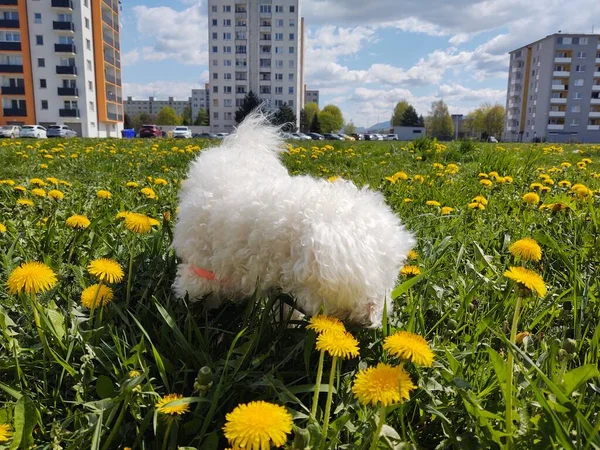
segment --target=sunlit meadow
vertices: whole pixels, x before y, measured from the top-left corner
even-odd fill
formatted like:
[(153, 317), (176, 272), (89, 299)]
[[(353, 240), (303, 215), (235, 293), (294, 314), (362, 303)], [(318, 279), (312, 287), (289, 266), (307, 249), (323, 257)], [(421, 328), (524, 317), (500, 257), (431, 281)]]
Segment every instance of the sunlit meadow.
[(177, 193), (190, 160), (212, 143), (199, 140), (47, 140), (40, 141), (6, 140), (0, 142), (0, 448), (73, 449), (222, 449), (226, 448), (359, 449), (600, 448), (600, 346), (599, 261), (600, 146), (449, 143), (346, 142), (330, 145), (294, 142), (282, 158), (292, 174), (309, 174), (335, 182), (336, 176), (379, 190), (419, 241), (398, 279), (394, 309), (380, 330), (359, 330), (322, 316), (305, 321), (290, 321), (281, 305), (294, 300), (282, 294), (228, 305), (207, 314), (199, 304), (176, 299), (171, 292), (177, 261), (169, 247), (177, 211)]

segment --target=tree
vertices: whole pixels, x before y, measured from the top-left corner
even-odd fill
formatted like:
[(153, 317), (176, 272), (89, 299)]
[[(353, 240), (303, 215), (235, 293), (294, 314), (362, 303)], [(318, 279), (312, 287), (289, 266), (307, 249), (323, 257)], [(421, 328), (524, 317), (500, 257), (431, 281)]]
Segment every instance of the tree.
[(319, 114), (315, 114), (313, 117), (310, 128), (310, 132), (315, 133), (321, 133), (321, 127), (319, 119)]
[(156, 120), (158, 125), (178, 125), (182, 122), (179, 116), (178, 116), (173, 108), (167, 106), (162, 108), (158, 114)]
[(193, 122), (191, 106), (187, 105), (184, 109), (181, 118), (181, 124), (184, 125), (188, 126), (193, 124)]
[(241, 123), (244, 119), (247, 116), (251, 113), (256, 109), (260, 107), (261, 103), (259, 99), (255, 93), (251, 89), (246, 95), (242, 104), (236, 112), (235, 115), (235, 120), (237, 124)]
[(391, 127), (401, 126), (402, 119), (406, 110), (410, 105), (406, 100), (402, 100), (396, 104), (391, 120)]
[(194, 125), (201, 126), (208, 126), (209, 124), (209, 117), (207, 112), (203, 107), (199, 112), (194, 123)]
[(416, 111), (414, 107), (410, 103), (406, 109), (405, 109), (402, 117), (400, 122), (401, 126), (414, 127), (418, 127), (420, 122)]
[(505, 111), (504, 107), (498, 104), (493, 106), (489, 104), (484, 103), (466, 116), (463, 127), (470, 135), (479, 139), (485, 139), (490, 136), (501, 136), (503, 131), (504, 123)]
[(312, 124), (315, 114), (316, 116), (319, 112), (319, 108), (316, 102), (310, 102), (306, 104), (304, 109), (306, 116), (307, 123), (309, 124), (309, 128), (310, 128), (310, 124)]
[(134, 130), (139, 131), (143, 125), (149, 124), (156, 123), (156, 119), (155, 117), (143, 112), (141, 114), (134, 116), (131, 117), (131, 126)]
[(352, 120), (344, 125), (343, 131), (345, 135), (346, 134), (351, 135), (356, 133), (356, 127), (353, 123)]
[(494, 136), (499, 138), (502, 136), (504, 128), (505, 109), (502, 105), (496, 104), (489, 109), (486, 114), (484, 120), (484, 131), (488, 136)]
[(341, 129), (344, 123), (343, 117), (341, 111), (337, 106), (333, 105), (326, 105), (323, 109), (318, 115), (321, 128), (321, 130), (325, 133), (337, 132)]
[(130, 118), (129, 114), (125, 113), (124, 116), (124, 129), (131, 129), (132, 127), (132, 122), (133, 124), (131, 117)]
[(430, 114), (427, 118), (426, 122), (427, 134), (441, 140), (449, 140), (453, 138), (454, 132), (454, 126), (446, 104), (441, 100), (432, 103)]
[(289, 132), (295, 132), (297, 128), (296, 125), (296, 117), (294, 112), (287, 103), (283, 103), (274, 115), (272, 121), (274, 125), (281, 126), (282, 131)]
[(306, 133), (310, 132), (310, 123), (308, 120), (305, 109), (300, 110), (300, 130), (302, 133)]
[(425, 120), (423, 116), (424, 115), (419, 115), (419, 119), (418, 126), (421, 127), (425, 127)]

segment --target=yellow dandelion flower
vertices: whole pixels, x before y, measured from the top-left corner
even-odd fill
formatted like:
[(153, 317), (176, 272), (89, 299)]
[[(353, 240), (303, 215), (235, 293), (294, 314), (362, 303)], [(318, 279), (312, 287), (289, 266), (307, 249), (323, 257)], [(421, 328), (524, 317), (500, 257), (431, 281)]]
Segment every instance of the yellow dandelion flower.
[(572, 165), (571, 163), (567, 162), (563, 162), (562, 164), (561, 162), (561, 166), (567, 168), (571, 167)]
[(359, 355), (358, 343), (354, 337), (349, 333), (345, 331), (333, 330), (330, 329), (323, 332), (317, 337), (316, 348), (319, 351), (327, 351), (332, 357), (336, 357), (344, 359), (348, 359)]
[(34, 202), (28, 199), (18, 199), (16, 203), (19, 205), (24, 206), (34, 206)]
[(148, 233), (151, 229), (152, 225), (149, 217), (142, 214), (136, 213), (130, 213), (125, 216), (125, 227), (129, 230), (136, 233), (141, 234)]
[(105, 258), (100, 258), (92, 261), (87, 265), (88, 272), (104, 282), (111, 283), (117, 283), (121, 282), (124, 276), (124, 273), (119, 263), (111, 259)]
[(30, 184), (33, 184), (39, 186), (45, 186), (46, 184), (42, 179), (38, 178), (31, 178), (29, 181)]
[(534, 190), (539, 190), (544, 186), (541, 183), (535, 182), (530, 185), (530, 189), (536, 191)]
[(562, 180), (558, 182), (558, 185), (561, 187), (571, 187), (572, 183), (570, 181), (566, 180)]
[(231, 412), (226, 415), (226, 423), (223, 429), (225, 437), (234, 448), (242, 448), (246, 450), (266, 450), (273, 446), (278, 448), (283, 446), (287, 440), (287, 435), (291, 433), (293, 425), (292, 417), (284, 407), (263, 401), (255, 401), (247, 404), (240, 404)]
[(317, 333), (321, 333), (332, 330), (337, 331), (345, 331), (344, 324), (338, 319), (334, 317), (326, 315), (317, 315), (310, 318), (309, 323), (306, 327), (306, 329), (314, 330)]
[(551, 188), (548, 186), (544, 186), (540, 189), (540, 193), (546, 193), (551, 191)]
[(585, 164), (591, 164), (592, 162), (592, 160), (588, 158), (584, 158), (580, 161), (583, 162)]
[(441, 206), (440, 202), (433, 200), (428, 200), (427, 202), (426, 200), (426, 205), (430, 206), (434, 206), (437, 207)]
[(417, 252), (413, 250), (410, 250), (407, 255), (407, 259), (410, 260), (414, 260), (418, 259), (419, 256)]
[(96, 193), (97, 198), (104, 199), (110, 199), (112, 198), (112, 194), (110, 191), (106, 190), (98, 190)]
[(417, 266), (411, 265), (407, 265), (403, 266), (400, 272), (401, 275), (409, 277), (418, 275), (421, 273), (421, 269)]
[(473, 198), (473, 202), (477, 202), (482, 204), (485, 206), (489, 205), (488, 204), (488, 200), (483, 196), (480, 195)]
[(417, 365), (431, 367), (434, 359), (434, 354), (426, 340), (419, 335), (406, 331), (399, 331), (385, 339), (383, 348), (395, 356), (402, 359), (411, 361)]
[(493, 183), (491, 180), (487, 179), (481, 179), (479, 183), (486, 187), (490, 187), (494, 184)]
[(64, 198), (64, 193), (59, 190), (53, 189), (48, 192), (48, 197), (53, 199), (56, 200), (60, 200)]
[(441, 215), (447, 215), (451, 214), (454, 210), (454, 208), (446, 206), (441, 208)]
[(148, 187), (140, 189), (142, 190), (139, 191), (148, 198), (153, 199), (154, 199), (157, 197), (155, 191), (152, 189)]
[(136, 188), (140, 185), (136, 182), (131, 181), (126, 183), (126, 187), (131, 188)]
[(71, 215), (65, 222), (68, 227), (76, 229), (76, 228), (83, 229), (88, 228), (91, 223), (89, 219), (86, 216), (82, 215)]
[(98, 305), (106, 305), (113, 300), (113, 292), (111, 288), (105, 285), (101, 284), (95, 284), (90, 286), (83, 291), (81, 295), (81, 304), (87, 308), (91, 310), (95, 309)]
[(142, 374), (137, 370), (132, 370), (128, 372), (128, 377), (130, 378), (134, 378), (139, 376)]
[(18, 185), (13, 188), (13, 189), (18, 192), (26, 192), (27, 190), (24, 186)]
[(160, 224), (160, 223), (157, 219), (151, 218), (149, 218), (149, 219), (151, 226), (159, 226)]
[(516, 335), (516, 343), (518, 344), (522, 344), (525, 337), (530, 336), (530, 332), (524, 331), (526, 332), (521, 332)]
[(511, 279), (523, 286), (533, 293), (537, 293), (541, 297), (545, 297), (547, 290), (543, 278), (537, 273), (531, 270), (521, 267), (511, 267), (503, 273), (507, 278)]
[(577, 167), (580, 169), (586, 169), (586, 163), (582, 161), (581, 161), (577, 163)]
[(509, 176), (506, 176), (504, 177), (505, 183), (509, 184), (513, 183), (514, 180), (513, 177)]
[(479, 173), (478, 176), (480, 178), (485, 179), (489, 178), (489, 175), (486, 173)]
[(534, 239), (528, 238), (523, 238), (513, 243), (509, 248), (509, 252), (514, 256), (522, 259), (526, 261), (540, 261), (542, 255), (542, 251), (540, 246)]
[(552, 186), (555, 184), (554, 180), (548, 177), (542, 180), (542, 183), (547, 185)]
[(157, 185), (168, 185), (168, 184), (167, 180), (160, 178), (155, 178), (154, 180), (154, 184)]
[(524, 194), (522, 198), (525, 203), (532, 204), (538, 204), (540, 200), (539, 195), (533, 192), (529, 192), (529, 193)]
[(5, 225), (1, 223), (0, 224), (0, 233), (6, 233), (7, 229)]
[(24, 292), (28, 294), (35, 294), (47, 291), (54, 287), (57, 283), (57, 277), (53, 270), (45, 264), (38, 262), (24, 263), (12, 271), (6, 283), (11, 294), (16, 294), (20, 292)]
[(404, 203), (411, 203), (412, 201), (412, 199), (410, 198), (404, 198)]
[(0, 443), (9, 441), (12, 437), (13, 433), (9, 424), (3, 423), (1, 424), (0, 425)]
[(492, 172), (489, 172), (489, 176), (492, 177), (497, 177), (499, 176), (498, 172), (494, 171), (490, 171)]
[(57, 185), (59, 184), (59, 180), (57, 178), (53, 177), (47, 177), (46, 180), (47, 181), (53, 184)]
[(40, 197), (45, 197), (46, 195), (46, 191), (43, 189), (39, 188), (35, 188), (31, 191), (33, 195)]
[(173, 416), (182, 415), (190, 410), (189, 403), (182, 401), (184, 395), (178, 394), (169, 394), (162, 397), (155, 405), (157, 411), (161, 414)]
[(416, 389), (409, 375), (402, 366), (393, 366), (384, 363), (380, 363), (375, 367), (370, 367), (361, 371), (356, 376), (352, 388), (354, 394), (361, 404), (386, 407), (386, 406), (399, 403), (409, 399), (410, 395), (410, 391)]
[(117, 212), (116, 219), (124, 219), (131, 213), (127, 211), (122, 211), (118, 213)]

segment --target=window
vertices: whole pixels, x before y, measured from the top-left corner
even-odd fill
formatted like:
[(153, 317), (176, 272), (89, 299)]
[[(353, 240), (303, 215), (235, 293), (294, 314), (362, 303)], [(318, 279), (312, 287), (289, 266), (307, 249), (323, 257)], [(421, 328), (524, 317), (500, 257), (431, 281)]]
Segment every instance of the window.
[(283, 60), (276, 60), (276, 67), (281, 68), (283, 68)]
[(218, 22), (217, 19), (212, 19), (212, 26), (218, 26)]
[(213, 93), (218, 93), (218, 86), (213, 86)]
[(224, 73), (224, 79), (227, 80), (231, 80), (232, 78), (232, 74), (230, 73)]
[(41, 35), (37, 35), (35, 36), (36, 38), (36, 45), (43, 45), (43, 36)]
[(283, 52), (283, 48), (281, 47), (275, 47), (275, 53), (278, 54), (282, 54)]
[(289, 54), (294, 54), (295, 52), (295, 48), (293, 47), (289, 47)]
[(231, 12), (231, 6), (229, 5), (224, 5), (223, 7), (223, 11), (224, 13), (228, 13)]
[(577, 53), (577, 57), (580, 59), (585, 59), (587, 56), (587, 52), (583, 51), (578, 51)]
[(213, 112), (213, 117), (214, 119), (218, 119), (219, 117), (219, 116), (218, 112)]
[(588, 38), (586, 37), (583, 37), (579, 38), (579, 45), (588, 45)]
[(289, 12), (292, 13), (296, 12), (295, 11), (295, 6), (290, 6), (289, 8)]
[(20, 32), (18, 31), (13, 32), (11, 31), (6, 31), (2, 30), (1, 32), (0, 30), (0, 41), (5, 42), (21, 42), (20, 36)]
[(94, 103), (95, 102), (91, 101), (89, 103), (89, 110), (93, 112), (95, 109)]
[(271, 94), (271, 86), (260, 86), (259, 90), (260, 94)]
[(89, 18), (86, 17), (85, 20), (85, 27), (88, 29), (90, 29), (90, 22)]
[(90, 6), (88, 4), (88, 0), (84, 0), (84, 6), (86, 7)]
[(277, 19), (276, 22), (276, 27), (283, 27), (284, 25), (284, 20), (282, 19)]
[(283, 94), (283, 87), (279, 86), (278, 86), (276, 87), (275, 88), (275, 94), (279, 95)]
[(212, 38), (213, 40), (217, 40), (218, 38), (218, 34), (217, 32), (213, 32), (212, 34)]
[(294, 87), (289, 87), (288, 89), (288, 93), (289, 95), (293, 95), (294, 93)]
[(290, 33), (289, 36), (289, 40), (293, 40), (295, 39), (295, 35), (294, 33)]
[(6, 20), (19, 20), (19, 17), (18, 12), (14, 11), (5, 11), (3, 14), (3, 19)]
[(288, 75), (288, 79), (289, 81), (293, 81), (294, 79), (294, 75), (293, 73), (289, 73)]
[(40, 79), (40, 88), (47, 88), (47, 80), (45, 79)]
[(226, 60), (224, 60), (224, 66), (228, 66), (228, 67), (232, 66), (232, 60), (228, 59)]
[(78, 107), (78, 103), (77, 101), (73, 101), (65, 100), (64, 103), (64, 109), (77, 109)]
[(43, 23), (42, 22), (42, 17), (41, 13), (34, 13), (34, 23), (39, 24)]
[(93, 91), (93, 83), (92, 81), (88, 81), (88, 89), (89, 91)]
[(232, 87), (230, 86), (224, 86), (224, 93), (227, 94), (231, 94), (232, 92)]
[(584, 79), (580, 79), (582, 78), (578, 79), (575, 79), (574, 82), (574, 86), (583, 86), (584, 84)]
[(295, 61), (293, 60), (289, 60), (289, 68), (293, 68), (295, 65)]
[(259, 12), (262, 13), (271, 13), (271, 5), (266, 5), (261, 4), (259, 7)]
[(213, 80), (217, 80), (218, 78), (218, 74), (219, 73), (215, 72), (213, 74)]
[(219, 100), (217, 99), (213, 99), (213, 107), (218, 107), (219, 105)]
[(43, 110), (47, 110), (48, 108), (48, 101), (46, 100), (42, 100), (41, 103), (41, 109)]
[(276, 73), (275, 76), (275, 80), (278, 81), (282, 81), (283, 79), (283, 74), (281, 73)]
[(239, 54), (246, 54), (246, 46), (244, 45), (237, 45), (236, 48), (236, 53)]
[(570, 124), (570, 126), (579, 126), (580, 122), (579, 124), (579, 119), (577, 118), (572, 118)]
[(291, 27), (295, 27), (295, 21), (294, 19), (290, 19), (289, 22), (289, 26)]
[(569, 45), (572, 43), (572, 38), (568, 37), (559, 37), (558, 36), (557, 41), (558, 44)]
[(38, 58), (38, 67), (45, 67), (45, 59), (43, 58)]
[(231, 120), (233, 117), (232, 112), (225, 112), (224, 115), (226, 120)]
[(223, 48), (223, 52), (226, 53), (231, 53), (232, 51), (232, 47), (230, 46), (224, 46)]
[(238, 107), (242, 106), (243, 102), (243, 99), (236, 99), (236, 107)]
[(212, 65), (214, 66), (218, 66), (218, 61), (217, 59), (213, 59), (212, 61)]
[(91, 50), (91, 41), (88, 39), (86, 39), (86, 48), (89, 50)]
[(224, 33), (223, 35), (223, 39), (226, 40), (231, 40), (232, 38), (232, 37), (231, 33)]
[(275, 33), (275, 40), (278, 41), (282, 41), (283, 39), (283, 33)]
[(244, 86), (236, 86), (236, 93), (239, 94), (245, 94), (246, 92), (246, 87)]
[(218, 53), (218, 47), (216, 46), (212, 46), (212, 53)]
[(294, 100), (289, 100), (288, 104), (290, 107), (294, 107)]
[(92, 70), (92, 64), (91, 60), (86, 60), (86, 64), (87, 70)]
[(211, 9), (213, 13), (217, 13), (217, 7), (216, 5), (212, 5), (212, 8)]
[(575, 92), (573, 96), (574, 99), (579, 100), (583, 98), (582, 93), (580, 92)]
[(574, 113), (580, 113), (581, 111), (581, 106), (579, 105), (575, 105), (571, 107), (571, 112)]
[(232, 105), (232, 99), (224, 99), (224, 106), (227, 107), (231, 107)]
[(275, 8), (275, 13), (283, 13), (283, 6), (279, 5), (276, 5)]
[(226, 27), (230, 27), (231, 25), (231, 20), (229, 19), (224, 19), (223, 22), (223, 26)]
[(584, 65), (576, 65), (576, 72), (584, 72), (586, 68), (586, 66)]

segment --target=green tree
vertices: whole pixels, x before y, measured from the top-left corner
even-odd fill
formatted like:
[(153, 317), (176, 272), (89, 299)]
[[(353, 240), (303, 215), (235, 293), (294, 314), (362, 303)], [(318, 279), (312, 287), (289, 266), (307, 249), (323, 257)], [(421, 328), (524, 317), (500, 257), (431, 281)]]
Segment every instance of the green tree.
[(300, 131), (303, 133), (309, 133), (310, 131), (310, 123), (308, 120), (305, 109), (300, 110)]
[(321, 130), (325, 133), (337, 132), (341, 129), (344, 123), (343, 117), (341, 111), (337, 106), (333, 105), (326, 105), (323, 109), (318, 115), (321, 128)]
[(351, 120), (350, 122), (346, 123), (343, 128), (343, 132), (346, 134), (351, 135), (356, 133), (356, 127)]
[(149, 124), (156, 123), (156, 118), (146, 113), (141, 113), (141, 114), (134, 116), (131, 117), (131, 126), (134, 130), (139, 131), (143, 125)]
[(261, 103), (259, 99), (255, 93), (251, 89), (246, 95), (242, 104), (236, 112), (235, 115), (235, 120), (237, 124), (241, 123), (244, 119), (247, 116), (251, 113), (256, 109), (260, 107)]
[(209, 117), (207, 111), (203, 108), (201, 108), (194, 122), (194, 125), (201, 126), (208, 126), (209, 124)]
[(419, 115), (419, 119), (418, 126), (421, 127), (425, 127), (425, 120), (423, 116), (424, 115)]
[(129, 114), (125, 113), (124, 116), (124, 129), (128, 129), (132, 128), (132, 120)]
[(441, 100), (433, 102), (429, 116), (427, 117), (426, 124), (427, 134), (441, 140), (449, 140), (453, 138), (454, 132), (454, 126), (446, 104)]
[(310, 128), (310, 132), (315, 133), (321, 133), (321, 127), (319, 119), (319, 114), (315, 114), (313, 117)]
[(189, 126), (193, 124), (193, 122), (191, 106), (187, 105), (184, 109), (181, 118), (181, 124), (184, 125)]
[(178, 125), (182, 122), (179, 116), (178, 116), (173, 108), (167, 106), (162, 108), (158, 114), (156, 120), (158, 125)]
[(490, 136), (501, 136), (503, 131), (504, 125), (505, 110), (504, 107), (498, 104), (492, 106), (491, 104), (484, 103), (466, 116), (463, 127), (473, 137), (480, 139), (485, 139)]
[(288, 132), (295, 132), (297, 128), (296, 125), (296, 117), (294, 112), (289, 105), (283, 103), (274, 115), (272, 122), (275, 125), (281, 126), (283, 131)]
[(418, 127), (420, 122), (419, 117), (415, 109), (412, 105), (408, 105), (403, 114), (402, 118), (400, 122), (402, 126), (414, 127)]
[(484, 131), (488, 136), (493, 136), (499, 138), (502, 136), (504, 128), (505, 108), (499, 104), (496, 104), (489, 109), (486, 114), (484, 120)]
[(309, 128), (312, 123), (315, 115), (319, 114), (319, 108), (316, 102), (311, 102), (306, 104), (304, 109), (306, 116), (307, 123), (309, 124)]
[(403, 126), (401, 124), (404, 114), (406, 110), (410, 105), (406, 100), (402, 100), (396, 104), (391, 120), (391, 127)]

